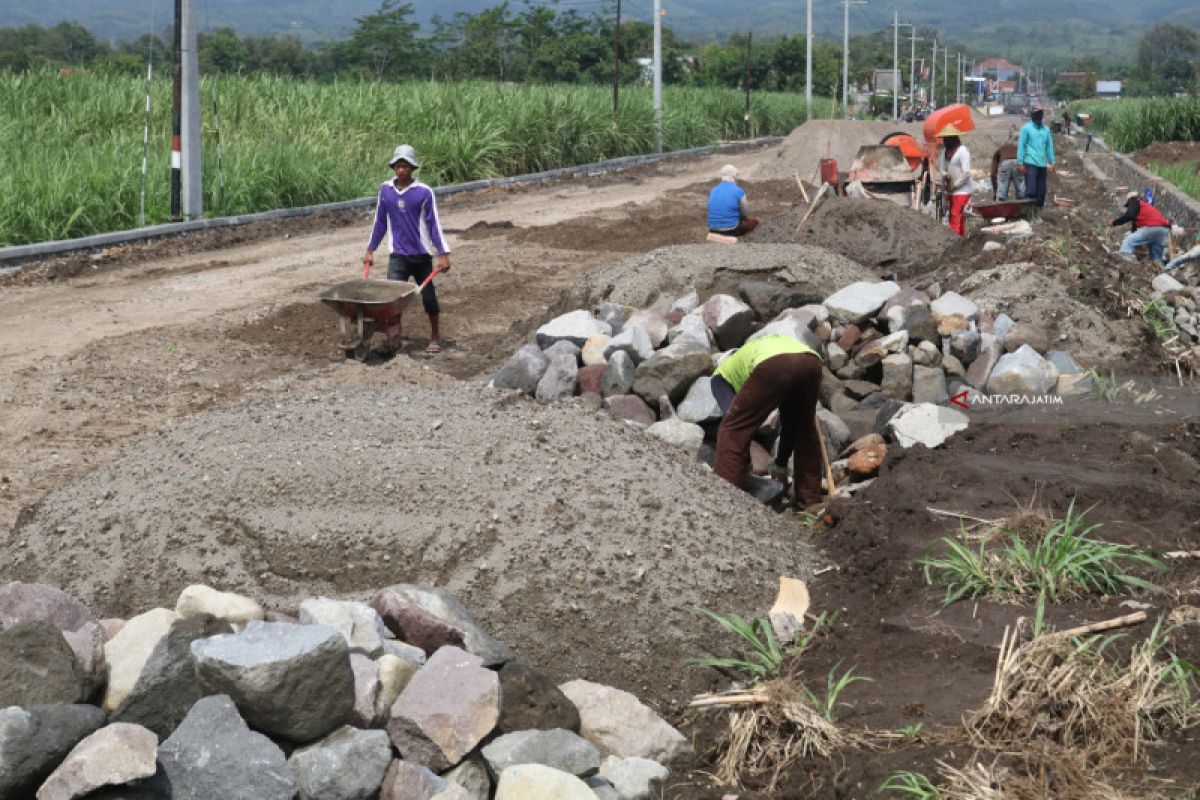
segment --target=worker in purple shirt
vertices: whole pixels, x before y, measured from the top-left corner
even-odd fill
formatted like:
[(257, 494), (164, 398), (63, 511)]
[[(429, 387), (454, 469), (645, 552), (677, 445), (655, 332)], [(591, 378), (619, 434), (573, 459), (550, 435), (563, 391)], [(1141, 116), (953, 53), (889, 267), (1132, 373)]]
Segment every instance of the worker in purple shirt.
[[(389, 165), (394, 171), (395, 179), (381, 184), (373, 228), (364, 258), (364, 275), (368, 275), (373, 262), (374, 251), (380, 243), (387, 228), (391, 228), (391, 251), (388, 267), (388, 280), (410, 280), (420, 285), (432, 274), (435, 254), (438, 268), (443, 273), (450, 271), (449, 248), (445, 241), (437, 211), (435, 195), (430, 187), (415, 179), (412, 173), (421, 166), (411, 145), (403, 144), (396, 147)], [(431, 338), (426, 353), (441, 353), (439, 326), (439, 307), (434, 285), (432, 281), (422, 293), (422, 303), (430, 321)]]

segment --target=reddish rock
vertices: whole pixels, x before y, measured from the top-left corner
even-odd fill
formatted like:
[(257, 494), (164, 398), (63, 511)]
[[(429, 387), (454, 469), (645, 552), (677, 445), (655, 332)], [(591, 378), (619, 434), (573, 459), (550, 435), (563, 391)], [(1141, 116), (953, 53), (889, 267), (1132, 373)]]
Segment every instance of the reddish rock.
[(886, 446), (872, 445), (859, 450), (851, 455), (848, 462), (848, 469), (851, 475), (860, 478), (870, 477), (876, 473), (886, 457), (887, 450)]
[(16, 581), (0, 586), (0, 627), (11, 627), (21, 622), (37, 620), (47, 622), (60, 631), (76, 631), (86, 624), (97, 621), (89, 609), (80, 601), (58, 588), (43, 584)]
[(351, 718), (352, 724), (360, 728), (374, 728), (379, 721), (379, 701), (382, 691), (382, 684), (380, 680), (380, 671), (377, 662), (359, 653), (350, 653), (351, 667), (354, 675), (355, 703)]
[(959, 314), (951, 314), (940, 318), (937, 322), (937, 328), (939, 336), (948, 336), (957, 331), (967, 330), (969, 327), (969, 322), (965, 317)]
[(464, 647), (464, 632), (438, 618), (416, 605), (405, 600), (388, 588), (377, 593), (369, 605), (377, 612), (387, 628), (398, 638), (431, 654), (446, 645)]
[(840, 338), (838, 339), (837, 344), (843, 351), (849, 353), (860, 338), (861, 330), (857, 325), (851, 324), (846, 326)]
[(615, 395), (605, 398), (604, 406), (613, 417), (647, 426), (653, 424), (657, 418), (655, 414), (642, 398), (635, 395)]
[(577, 373), (577, 394), (601, 394), (601, 380), (606, 368), (606, 364), (598, 364), (580, 368)]
[(886, 441), (883, 436), (877, 433), (871, 433), (857, 439), (845, 448), (839, 456), (844, 457), (872, 447), (882, 446), (886, 448)]
[(665, 317), (671, 327), (678, 325), (686, 315), (684, 311), (676, 309), (668, 312)]

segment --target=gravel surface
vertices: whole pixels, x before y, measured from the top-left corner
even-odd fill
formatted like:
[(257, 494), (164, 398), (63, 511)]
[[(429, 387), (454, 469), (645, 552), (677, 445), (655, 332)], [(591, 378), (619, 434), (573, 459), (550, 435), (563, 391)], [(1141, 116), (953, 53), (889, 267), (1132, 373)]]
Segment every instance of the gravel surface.
[(183, 586), (198, 581), (254, 597), (269, 607), (292, 611), (300, 599), (321, 594), (365, 600), (371, 590), (397, 582), (435, 583), (458, 595), (489, 629), (527, 661), (560, 677), (585, 677), (656, 698), (704, 687), (712, 671), (679, 669), (681, 660), (706, 653), (717, 632), (692, 610), (698, 604), (746, 615), (768, 609), (780, 574), (807, 577), (815, 556), (787, 517), (770, 512), (670, 446), (573, 403), (545, 406), (468, 384), (452, 390), (394, 386), (298, 396), (276, 403), (253, 403), (201, 414), (129, 448), (113, 461), (28, 509), (0, 551), (10, 563), (7, 578), (46, 582), (73, 592), (103, 617), (174, 603)]

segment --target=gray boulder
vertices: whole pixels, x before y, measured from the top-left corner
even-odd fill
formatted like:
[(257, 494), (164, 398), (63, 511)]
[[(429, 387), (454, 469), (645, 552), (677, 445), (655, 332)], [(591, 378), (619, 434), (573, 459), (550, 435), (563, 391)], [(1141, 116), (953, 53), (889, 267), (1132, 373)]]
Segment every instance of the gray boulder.
[(610, 335), (615, 336), (622, 332), (625, 321), (633, 311), (630, 307), (610, 302), (603, 302), (595, 310), (596, 318), (610, 325), (611, 331)]
[(948, 354), (958, 359), (960, 363), (969, 366), (979, 355), (981, 344), (981, 334), (974, 330), (954, 331), (948, 338)]
[(625, 351), (636, 365), (651, 357), (654, 352), (654, 347), (649, 336), (642, 327), (631, 327), (612, 337), (603, 352), (605, 358), (611, 360), (616, 352)]
[(699, 306), (699, 296), (696, 291), (692, 291), (687, 294), (675, 300), (671, 305), (669, 310), (673, 312), (680, 312), (686, 315)]
[(678, 324), (669, 330), (667, 339), (670, 344), (674, 345), (686, 342), (691, 343), (702, 349), (712, 352), (716, 344), (711, 332), (698, 315), (688, 314), (682, 318)]
[(915, 403), (927, 403), (940, 404), (946, 402), (949, 397), (944, 373), (940, 367), (913, 366), (912, 398)]
[(162, 738), (170, 736), (196, 702), (205, 694), (197, 679), (191, 648), (193, 642), (217, 635), (232, 633), (232, 627), (226, 622), (209, 617), (195, 617), (175, 621), (166, 636), (157, 643), (132, 690), (110, 717), (114, 721), (140, 724)]
[(30, 707), (11, 706), (0, 710), (0, 798), (17, 798), (30, 796), (45, 779), (66, 757), (77, 744), (105, 724), (105, 716), (99, 708), (89, 705), (35, 705)]
[(567, 340), (580, 347), (592, 336), (599, 334), (612, 335), (612, 326), (598, 319), (586, 310), (576, 310), (555, 318), (538, 329), (536, 335), (536, 344), (544, 350), (558, 341)]
[(709, 373), (713, 366), (712, 356), (707, 353), (694, 351), (681, 353), (662, 351), (638, 365), (635, 371), (632, 392), (650, 403), (657, 403), (658, 399), (665, 395), (674, 403), (682, 401), (691, 385), (696, 379)]
[(635, 372), (635, 364), (633, 358), (625, 350), (617, 350), (609, 358), (601, 377), (601, 393), (603, 397), (628, 394), (632, 386)]
[(876, 314), (886, 303), (901, 291), (900, 286), (894, 282), (886, 281), (876, 283), (861, 281), (847, 286), (825, 299), (823, 304), (829, 311), (833, 322), (843, 324), (860, 324)]
[(683, 449), (687, 452), (694, 455), (698, 452), (704, 440), (704, 430), (699, 425), (685, 421), (677, 417), (673, 417), (651, 424), (647, 429), (647, 433)]
[(468, 796), (462, 787), (451, 784), (425, 767), (408, 761), (394, 760), (388, 770), (379, 794), (379, 800), (467, 800)]
[(534, 395), (539, 402), (546, 403), (554, 402), (573, 396), (578, 374), (578, 363), (575, 356), (560, 353), (551, 358), (548, 366), (543, 376), (536, 387)]
[(525, 731), (510, 733), (499, 737), (483, 748), (481, 753), (493, 775), (497, 776), (509, 767), (521, 764), (540, 764), (578, 776), (585, 776), (593, 773), (600, 768), (601, 756), (595, 745), (573, 732), (561, 729), (545, 731)]
[(562, 693), (548, 676), (517, 661), (509, 661), (499, 672), (501, 691), (501, 708), (497, 729), (502, 733), (531, 730), (552, 730), (558, 728), (578, 732), (580, 724), (579, 712), (571, 701)]
[(741, 488), (762, 504), (769, 505), (782, 496), (786, 488), (785, 483), (769, 478), (752, 474), (747, 474)]
[(1028, 345), (1040, 353), (1049, 349), (1050, 343), (1050, 336), (1042, 326), (1027, 322), (1016, 322), (1009, 328), (1003, 340), (1003, 346), (1006, 353), (1014, 352), (1024, 345)]
[(722, 413), (718, 403), (711, 390), (711, 377), (699, 377), (689, 389), (687, 395), (677, 409), (677, 417), (685, 422), (698, 424), (721, 418)]
[(350, 652), (363, 654), (373, 659), (382, 654), (387, 631), (379, 614), (370, 606), (364, 603), (340, 601), (324, 597), (304, 599), (299, 608), (299, 623), (307, 625), (325, 625), (338, 631), (346, 642)]
[(496, 388), (517, 390), (527, 394), (533, 394), (549, 363), (548, 359), (539, 347), (531, 344), (522, 346), (501, 369), (493, 379), (492, 383)]
[(156, 772), (156, 756), (158, 740), (154, 733), (141, 726), (125, 723), (113, 723), (94, 732), (79, 742), (36, 792), (38, 800), (74, 800), (108, 786), (118, 786), (154, 776)]
[(927, 305), (908, 308), (904, 316), (904, 322), (903, 329), (908, 332), (910, 342), (916, 343), (923, 342), (931, 342), (940, 345), (940, 336), (937, 323)]
[(348, 646), (338, 630), (324, 625), (297, 625), (254, 621), (238, 634), (217, 636), (193, 642), (191, 646), (200, 683), (209, 694), (229, 694), (248, 722), (261, 731), (299, 743), (314, 741), (341, 726), (352, 715), (355, 699), (354, 675), (350, 665)]
[(172, 735), (159, 748), (158, 759), (162, 770), (154, 782), (173, 800), (291, 800), (297, 794), (293, 774), (282, 751), (266, 736), (250, 730), (227, 695), (215, 695), (202, 698), (196, 703)]
[(391, 745), (385, 730), (360, 730), (346, 725), (318, 742), (295, 751), (288, 760), (294, 776), (299, 800), (369, 800), (376, 796), (392, 761)]
[(622, 800), (647, 800), (653, 796), (655, 783), (666, 780), (669, 774), (668, 769), (655, 761), (643, 758), (620, 758), (609, 756), (600, 768), (600, 776), (609, 782)]
[(402, 599), (419, 607), (430, 614), (463, 633), (463, 649), (481, 658), (485, 666), (498, 666), (512, 659), (514, 655), (508, 646), (492, 637), (454, 596), (442, 589), (421, 584), (398, 584), (387, 588)]
[(885, 357), (882, 362), (882, 379), (881, 390), (884, 396), (898, 400), (906, 400), (912, 394), (914, 381), (912, 359), (906, 354), (894, 353)]
[(487, 768), (479, 756), (475, 755), (468, 758), (456, 767), (448, 771), (441, 776), (450, 787), (456, 786), (461, 787), (465, 794), (464, 800), (489, 800), (492, 793), (492, 781)]
[(1059, 377), (1058, 369), (1050, 362), (1044, 359), (1030, 345), (1023, 345), (1016, 351), (1002, 356), (992, 371), (987, 383), (987, 389), (990, 394), (1023, 394), (1042, 395), (1052, 393)]
[(1000, 313), (994, 320), (992, 324), (992, 333), (995, 337), (997, 341), (1003, 344), (1008, 332), (1010, 331), (1015, 323), (1013, 319), (1006, 314)]
[(818, 354), (823, 352), (824, 344), (803, 319), (795, 317), (786, 317), (768, 323), (749, 337), (746, 341), (752, 341), (769, 336), (780, 335), (785, 335), (797, 340)]
[(50, 623), (39, 619), (19, 623), (0, 631), (0, 707), (17, 706), (71, 704), (83, 700), (84, 678), (73, 652), (60, 631)]
[[(982, 334), (980, 338), (980, 344), (979, 351), (975, 358), (962, 376), (972, 386), (981, 390), (985, 387), (993, 369), (1000, 358), (1002, 349), (1000, 342), (994, 335)], [(954, 364), (950, 364), (948, 358), (943, 361), (943, 366), (948, 374), (957, 374), (952, 370), (955, 365), (962, 365), (961, 361), (955, 359)]]
[(747, 305), (736, 298), (725, 294), (715, 294), (695, 311), (713, 334), (720, 349), (725, 350), (739, 347), (750, 334), (755, 317), (754, 311)]
[(742, 300), (752, 309), (759, 319), (768, 320), (773, 318), (785, 309), (798, 308), (810, 302), (819, 302), (820, 298), (796, 290), (780, 284), (758, 281), (748, 281), (738, 284), (737, 291)]
[[(543, 351), (547, 358), (552, 360), (557, 356), (569, 356), (575, 359), (577, 366), (582, 356), (582, 347), (568, 340), (559, 340), (548, 347)], [(605, 334), (597, 334), (597, 337), (605, 336)]]
[(887, 427), (897, 442), (906, 448), (921, 444), (928, 448), (936, 448), (955, 433), (968, 427), (969, 421), (967, 415), (957, 409), (926, 403), (917, 403), (906, 406), (893, 415), (887, 423)]
[(635, 756), (667, 761), (690, 752), (690, 746), (686, 738), (629, 692), (580, 679), (563, 684), (558, 687), (579, 709), (581, 721), (581, 735), (596, 745), (602, 755)]
[(387, 727), (389, 736), (405, 759), (439, 772), (456, 765), (494, 730), (499, 718), (500, 704), (499, 678), (495, 672), (486, 668), (479, 657), (458, 648), (447, 646), (437, 651), (409, 682), (392, 707)]

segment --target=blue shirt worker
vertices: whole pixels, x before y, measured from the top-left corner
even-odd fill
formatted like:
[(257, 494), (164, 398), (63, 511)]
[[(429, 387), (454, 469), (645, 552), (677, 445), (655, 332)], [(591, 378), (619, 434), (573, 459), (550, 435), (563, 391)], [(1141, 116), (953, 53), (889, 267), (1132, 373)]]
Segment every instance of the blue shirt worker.
[[(443, 274), (450, 271), (449, 248), (443, 235), (433, 191), (414, 177), (413, 172), (421, 166), (411, 145), (403, 144), (396, 147), (388, 165), (395, 172), (395, 178), (381, 184), (373, 228), (364, 258), (364, 275), (369, 274), (374, 253), (389, 227), (391, 232), (391, 250), (388, 267), (388, 279), (400, 281), (411, 280), (420, 285), (433, 273), (433, 261), (436, 254), (438, 268)], [(439, 325), (440, 310), (433, 282), (421, 292), (423, 306), (430, 320), (431, 336), (426, 352), (433, 354), (441, 352)]]
[(727, 236), (739, 237), (752, 231), (758, 226), (759, 220), (750, 216), (745, 190), (736, 184), (740, 175), (735, 166), (726, 164), (720, 169), (720, 181), (710, 192), (708, 200), (708, 224), (710, 232)]
[(1023, 126), (1019, 135), (1017, 156), (1020, 172), (1025, 178), (1024, 197), (1034, 199), (1038, 208), (1044, 207), (1047, 187), (1047, 170), (1056, 172), (1053, 141), (1050, 129), (1043, 124), (1044, 111), (1040, 106), (1033, 110), (1030, 121)]

